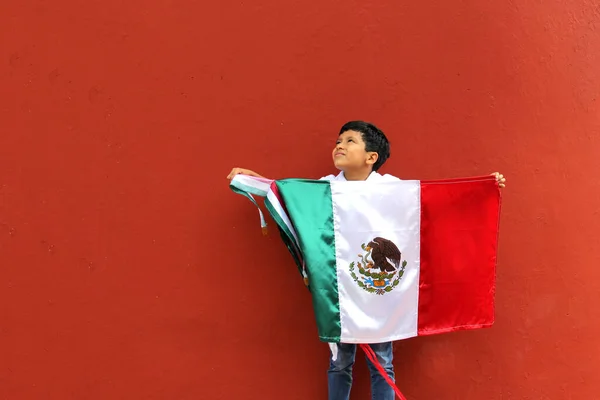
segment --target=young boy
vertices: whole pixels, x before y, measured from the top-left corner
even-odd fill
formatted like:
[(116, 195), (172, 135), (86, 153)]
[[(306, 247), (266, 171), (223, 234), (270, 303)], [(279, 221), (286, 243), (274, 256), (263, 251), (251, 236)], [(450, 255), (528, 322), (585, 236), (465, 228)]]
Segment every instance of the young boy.
[[(377, 172), (390, 156), (390, 144), (382, 131), (372, 124), (361, 121), (352, 121), (345, 124), (341, 129), (335, 146), (332, 153), (333, 161), (336, 168), (341, 171), (338, 175), (329, 175), (321, 178), (322, 180), (351, 181), (365, 180), (392, 181), (400, 179), (390, 175), (381, 175)], [(356, 351), (356, 344), (339, 343), (334, 346), (331, 354), (328, 375), (328, 382), (329, 400), (349, 400), (352, 381), (352, 367), (354, 363)], [(371, 391), (373, 400), (393, 400), (395, 395), (393, 390), (380, 374), (372, 363), (367, 359), (371, 377)], [(370, 344), (379, 362), (393, 381), (394, 379), (392, 342)], [(231, 179), (238, 174), (243, 174), (258, 177), (262, 176), (250, 170), (235, 167), (226, 178)], [(504, 187), (505, 179), (500, 173), (494, 173), (499, 183), (500, 187)]]

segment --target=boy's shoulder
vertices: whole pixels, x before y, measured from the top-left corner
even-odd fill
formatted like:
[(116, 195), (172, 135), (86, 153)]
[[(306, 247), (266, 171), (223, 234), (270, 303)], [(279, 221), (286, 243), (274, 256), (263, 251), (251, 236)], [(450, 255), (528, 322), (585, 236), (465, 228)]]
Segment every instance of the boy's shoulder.
[(337, 176), (332, 174), (319, 178), (319, 180), (331, 181), (336, 180)]
[[(367, 179), (367, 181), (377, 181), (381, 182), (394, 181), (400, 181), (401, 179), (389, 174), (382, 175), (376, 172), (372, 172), (370, 176)], [(342, 171), (337, 175), (331, 174), (320, 178), (319, 180), (336, 181), (346, 181), (346, 180)]]

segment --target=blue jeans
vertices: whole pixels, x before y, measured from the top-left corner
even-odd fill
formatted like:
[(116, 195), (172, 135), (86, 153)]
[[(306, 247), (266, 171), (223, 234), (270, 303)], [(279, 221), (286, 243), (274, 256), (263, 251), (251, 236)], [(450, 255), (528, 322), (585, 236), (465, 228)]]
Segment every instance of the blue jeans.
[[(357, 345), (353, 344), (338, 343), (337, 346), (337, 356), (335, 361), (331, 358), (328, 373), (328, 382), (329, 400), (349, 400), (352, 383), (352, 367), (355, 361), (356, 349)], [(371, 395), (372, 400), (394, 400), (395, 396), (395, 392), (384, 379), (372, 363), (367, 358), (367, 363), (370, 371), (371, 379)], [(393, 382), (394, 379), (392, 342), (386, 343), (370, 344), (379, 362), (383, 367)]]

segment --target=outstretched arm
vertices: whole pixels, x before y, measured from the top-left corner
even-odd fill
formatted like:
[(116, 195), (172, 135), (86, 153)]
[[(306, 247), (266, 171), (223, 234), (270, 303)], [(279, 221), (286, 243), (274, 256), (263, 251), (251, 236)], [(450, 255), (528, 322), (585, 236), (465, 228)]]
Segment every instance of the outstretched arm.
[(251, 170), (242, 168), (236, 168), (238, 167), (234, 168), (233, 168), (227, 177), (229, 180), (233, 179), (236, 175), (240, 174), (245, 175), (262, 178), (266, 178)]

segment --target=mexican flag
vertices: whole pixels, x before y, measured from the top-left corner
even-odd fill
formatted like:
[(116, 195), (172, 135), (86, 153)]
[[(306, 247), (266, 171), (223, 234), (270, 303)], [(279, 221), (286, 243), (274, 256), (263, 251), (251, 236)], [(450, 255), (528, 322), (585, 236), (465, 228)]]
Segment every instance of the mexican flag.
[[(253, 195), (265, 197), (266, 208), (276, 223), (283, 239), (311, 292), (319, 339), (325, 342), (376, 343), (467, 329), (490, 327), (494, 320), (495, 273), (500, 204), (500, 192), (494, 176), (435, 181), (332, 181), (299, 179), (269, 180), (238, 175), (231, 182), (231, 189), (255, 201)], [(262, 226), (266, 225), (261, 212)]]

